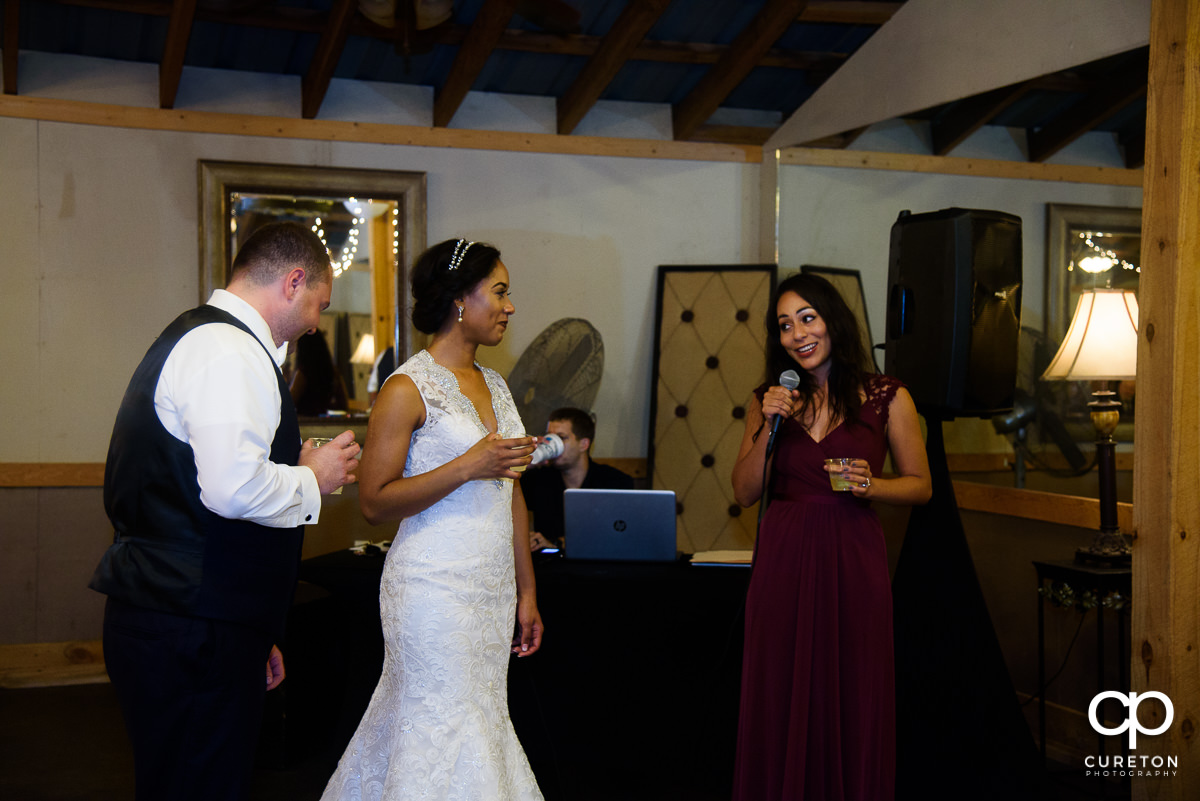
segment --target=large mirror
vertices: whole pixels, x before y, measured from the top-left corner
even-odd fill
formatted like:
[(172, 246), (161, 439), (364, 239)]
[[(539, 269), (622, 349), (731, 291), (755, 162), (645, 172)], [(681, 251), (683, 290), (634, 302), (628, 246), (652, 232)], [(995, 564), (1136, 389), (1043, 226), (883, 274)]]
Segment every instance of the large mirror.
[(369, 381), (379, 357), (390, 348), (394, 366), (412, 353), (411, 304), (406, 291), (407, 268), (425, 247), (426, 205), (424, 173), (211, 161), (199, 161), (199, 185), (201, 213), (200, 246), (200, 300), (205, 303), (213, 290), (226, 285), (232, 260), (240, 243), (260, 224), (282, 220), (300, 221), (316, 230), (329, 249), (334, 268), (334, 286), (329, 309), (322, 315), (320, 330), (294, 342), (286, 367), (299, 414), (307, 418), (367, 412), (370, 404)]

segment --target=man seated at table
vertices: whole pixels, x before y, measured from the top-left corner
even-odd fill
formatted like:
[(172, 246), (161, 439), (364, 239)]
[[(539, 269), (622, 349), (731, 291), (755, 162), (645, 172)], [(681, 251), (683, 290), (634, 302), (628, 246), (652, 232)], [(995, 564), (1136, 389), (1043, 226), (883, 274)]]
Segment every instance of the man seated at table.
[(563, 453), (558, 457), (528, 468), (521, 479), (521, 489), (532, 518), (530, 537), (531, 549), (536, 551), (548, 547), (562, 547), (564, 530), (563, 493), (567, 488), (610, 489), (634, 489), (633, 478), (619, 469), (591, 460), (589, 453), (595, 432), (595, 422), (590, 414), (579, 409), (566, 407), (551, 412), (545, 432), (558, 435), (563, 440)]

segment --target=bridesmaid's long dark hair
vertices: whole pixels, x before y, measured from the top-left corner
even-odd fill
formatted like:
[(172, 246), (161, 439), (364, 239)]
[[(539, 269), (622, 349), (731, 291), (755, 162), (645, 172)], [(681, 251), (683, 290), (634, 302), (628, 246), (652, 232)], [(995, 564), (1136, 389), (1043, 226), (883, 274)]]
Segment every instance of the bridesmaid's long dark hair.
[(812, 404), (816, 385), (811, 375), (801, 368), (781, 345), (777, 306), (780, 298), (786, 292), (796, 293), (811, 305), (825, 322), (831, 349), (827, 402), (834, 422), (845, 420), (849, 425), (858, 422), (862, 403), (860, 395), (868, 375), (872, 374), (871, 363), (863, 346), (857, 319), (835, 287), (826, 278), (810, 273), (796, 273), (787, 278), (777, 286), (766, 314), (768, 385), (776, 385), (783, 370), (794, 369), (800, 375), (801, 419), (806, 415)]

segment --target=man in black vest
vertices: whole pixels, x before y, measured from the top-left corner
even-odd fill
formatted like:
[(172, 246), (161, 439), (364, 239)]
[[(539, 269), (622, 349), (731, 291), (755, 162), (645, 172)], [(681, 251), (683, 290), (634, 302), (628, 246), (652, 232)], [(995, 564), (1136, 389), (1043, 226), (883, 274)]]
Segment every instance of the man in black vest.
[(255, 231), (238, 252), (227, 289), (216, 291), (207, 304), (182, 314), (159, 335), (134, 373), (117, 415), (106, 463), (103, 501), (116, 532), (89, 585), (107, 596), (103, 653), (134, 750), (137, 799), (236, 799), (244, 797), (252, 769), (265, 691), (276, 687), (284, 676), (282, 657), (274, 643), (280, 638), (294, 590), (305, 523), (317, 523), (322, 495), (352, 481), (358, 446), (348, 430), (320, 450), (301, 442), (297, 417), (280, 369), (289, 341), (316, 326), (331, 297), (332, 275), (327, 251), (317, 235), (299, 223), (273, 223)]

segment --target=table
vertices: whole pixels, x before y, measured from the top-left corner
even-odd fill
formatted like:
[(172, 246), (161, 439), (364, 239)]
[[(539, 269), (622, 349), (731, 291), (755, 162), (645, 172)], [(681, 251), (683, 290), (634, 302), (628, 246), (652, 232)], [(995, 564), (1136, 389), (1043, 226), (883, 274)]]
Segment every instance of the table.
[[(1131, 593), (1132, 575), (1130, 567), (1099, 567), (1064, 561), (1041, 562), (1034, 560), (1039, 590), (1048, 582), (1064, 582), (1078, 592), (1092, 590), (1100, 601), (1111, 592), (1121, 592), (1128, 599)], [(1043, 765), (1046, 761), (1045, 688), (1045, 599), (1039, 591), (1038, 606), (1038, 707), (1040, 746)], [(1118, 669), (1119, 690), (1127, 692), (1129, 684), (1129, 654), (1127, 648), (1126, 620), (1123, 610), (1117, 610), (1117, 640), (1116, 645)], [(1096, 657), (1097, 693), (1114, 688), (1104, 686), (1105, 648), (1104, 607), (1102, 603), (1096, 603)], [(1099, 756), (1105, 753), (1104, 735), (1097, 733)], [(1103, 702), (1097, 713), (1103, 715)]]
[[(540, 609), (547, 632), (541, 652), (527, 659), (512, 659), (509, 678), (510, 710), (515, 727), (547, 799), (632, 798), (631, 787), (647, 797), (703, 799), (730, 797), (736, 736), (744, 602), (749, 567), (695, 566), (682, 562), (656, 564), (576, 561), (538, 554), (535, 564)], [(383, 557), (357, 556), (345, 551), (303, 561), (300, 580), (327, 592), (324, 614), (307, 613), (289, 628), (288, 682), (301, 681), (289, 697), (288, 720), (296, 720), (296, 738), (313, 738), (305, 750), (329, 761), (338, 758), (366, 707), (379, 675), (383, 650), (377, 600)]]

